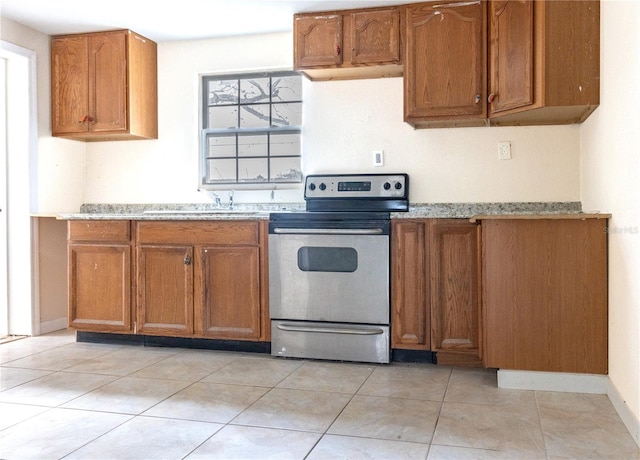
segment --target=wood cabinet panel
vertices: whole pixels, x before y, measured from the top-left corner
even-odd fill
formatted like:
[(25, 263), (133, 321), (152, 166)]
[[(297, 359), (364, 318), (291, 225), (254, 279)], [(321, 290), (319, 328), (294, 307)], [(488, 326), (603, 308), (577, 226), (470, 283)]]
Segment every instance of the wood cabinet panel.
[(341, 14), (314, 14), (302, 16), (298, 15), (294, 16), (294, 68), (337, 65), (342, 63), (343, 57), (343, 27)]
[(441, 120), (459, 120), (471, 125), (483, 125), (485, 116), (485, 65), (486, 59), (485, 30), (485, 2), (444, 2), (409, 5), (406, 10), (406, 46), (404, 90), (405, 103), (404, 108), (405, 121), (417, 127)]
[(361, 11), (351, 13), (351, 54), (350, 63), (355, 64), (396, 63), (401, 62), (400, 45), (400, 13), (398, 9), (387, 9), (383, 10)]
[(431, 322), (429, 297), (429, 248), (427, 244), (427, 228), (424, 220), (413, 221), (409, 220), (394, 221), (392, 223), (392, 249), (391, 312), (392, 348), (404, 349), (431, 350), (430, 336)]
[(127, 29), (107, 32), (58, 36), (51, 38), (51, 77), (52, 135), (87, 141), (127, 139), (157, 139), (157, 44)]
[(198, 332), (204, 336), (220, 338), (247, 339), (259, 340), (261, 333), (260, 268), (260, 260), (259, 247), (203, 247), (198, 249), (198, 264), (196, 281), (199, 286), (197, 298)]
[(127, 244), (70, 244), (68, 248), (69, 292), (69, 326), (79, 330), (87, 330), (103, 332), (132, 332), (131, 311), (131, 247)]
[(484, 270), (483, 292), (486, 330), (485, 341), (486, 366), (507, 369), (605, 374), (607, 370), (607, 326), (606, 219), (567, 220), (555, 219), (542, 220), (493, 220), (483, 222)]
[(179, 244), (187, 242), (196, 245), (226, 245), (231, 244), (236, 245), (240, 244), (259, 245), (259, 223), (255, 221), (239, 221), (138, 221), (136, 228), (136, 239), (139, 244)]
[(71, 241), (116, 242), (128, 242), (131, 237), (130, 227), (131, 227), (130, 221), (126, 220), (78, 220), (76, 221), (68, 221), (68, 239)]
[(137, 247), (137, 333), (148, 334), (177, 335), (193, 335), (193, 249), (189, 246), (145, 246)]
[(431, 348), (436, 353), (439, 364), (460, 364), (481, 366), (480, 351), (480, 316), (479, 263), (480, 259), (479, 248), (479, 225), (459, 219), (435, 219), (430, 222), (430, 240)]

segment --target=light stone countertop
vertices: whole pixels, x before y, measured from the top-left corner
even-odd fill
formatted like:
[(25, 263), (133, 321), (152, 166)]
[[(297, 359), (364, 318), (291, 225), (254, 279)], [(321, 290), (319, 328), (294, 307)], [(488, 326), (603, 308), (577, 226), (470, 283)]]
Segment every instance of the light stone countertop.
[[(299, 212), (305, 210), (305, 203), (260, 203), (252, 204), (238, 203), (233, 209), (217, 208), (211, 204), (84, 204), (78, 213), (61, 213), (56, 216), (61, 220), (268, 220), (270, 212)], [(412, 203), (408, 212), (391, 212), (392, 219), (433, 218), (463, 218), (467, 219), (491, 216), (504, 216), (519, 215), (523, 216), (568, 215), (583, 216), (581, 202), (513, 202), (510, 203)]]

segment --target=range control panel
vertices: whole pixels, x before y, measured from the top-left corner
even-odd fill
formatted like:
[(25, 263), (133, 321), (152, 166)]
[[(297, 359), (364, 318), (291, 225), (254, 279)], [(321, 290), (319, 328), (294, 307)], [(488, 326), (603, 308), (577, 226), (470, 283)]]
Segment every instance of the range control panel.
[(333, 198), (401, 199), (408, 200), (408, 174), (381, 174), (319, 175), (307, 175), (305, 182), (305, 200), (319, 198), (324, 199)]

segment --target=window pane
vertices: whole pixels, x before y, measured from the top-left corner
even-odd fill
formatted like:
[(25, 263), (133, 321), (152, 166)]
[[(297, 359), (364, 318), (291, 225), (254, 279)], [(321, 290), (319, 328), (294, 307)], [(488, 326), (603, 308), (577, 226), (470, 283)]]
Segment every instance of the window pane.
[(213, 160), (207, 160), (207, 169), (206, 180), (210, 183), (221, 183), (236, 182), (236, 163), (235, 159), (215, 159)]
[(302, 101), (302, 79), (297, 74), (296, 76), (280, 77), (274, 77), (272, 84), (272, 94), (273, 102), (288, 101)]
[(209, 107), (209, 123), (208, 128), (216, 129), (229, 128), (236, 128), (238, 124), (238, 106), (221, 106), (219, 107)]
[(302, 182), (302, 173), (300, 169), (300, 157), (295, 157), (293, 158), (271, 158), (271, 175), (270, 180), (274, 182)]
[(284, 103), (282, 104), (273, 104), (272, 126), (302, 126), (302, 103)]
[(208, 90), (208, 97), (209, 105), (237, 104), (238, 100), (238, 79), (232, 80), (219, 80), (209, 81)]
[(268, 138), (266, 133), (261, 135), (242, 135), (238, 137), (238, 156), (259, 156), (266, 157), (268, 153)]
[(235, 135), (231, 136), (208, 136), (207, 140), (208, 142), (208, 157), (235, 157), (236, 153), (236, 139)]
[(238, 167), (239, 175), (238, 182), (267, 182), (268, 174), (268, 160), (265, 158), (258, 159), (238, 159)]
[(301, 151), (300, 134), (271, 134), (271, 156), (294, 155), (300, 155)]
[(270, 91), (270, 78), (260, 78), (242, 79), (240, 82), (240, 104), (257, 103), (269, 103), (270, 101), (269, 97)]
[(249, 105), (245, 106), (241, 106), (240, 128), (260, 128), (269, 127), (269, 105)]

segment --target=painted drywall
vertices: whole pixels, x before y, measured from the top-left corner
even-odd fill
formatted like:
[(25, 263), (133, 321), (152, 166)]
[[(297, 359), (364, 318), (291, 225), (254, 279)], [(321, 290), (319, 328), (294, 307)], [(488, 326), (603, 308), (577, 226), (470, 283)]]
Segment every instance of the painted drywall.
[(611, 212), (613, 216), (609, 224), (609, 378), (635, 419), (627, 423), (636, 439), (640, 444), (640, 283), (640, 156), (640, 138), (637, 133), (640, 122), (640, 88), (637, 83), (640, 72), (640, 1), (606, 1), (601, 3), (601, 106), (583, 125), (581, 134), (582, 152), (582, 199), (584, 208)]
[[(570, 126), (415, 130), (402, 121), (402, 78), (304, 83), (303, 169), (304, 173), (352, 171), (365, 172), (409, 172), (411, 179), (411, 202), (579, 201), (579, 126)], [(160, 43), (158, 48), (159, 120), (159, 140), (144, 141), (95, 143), (87, 145), (85, 201), (131, 203), (160, 202), (211, 202), (210, 194), (197, 191), (198, 184), (199, 74), (290, 68), (292, 64), (292, 36), (288, 33), (267, 35), (168, 43)], [(270, 192), (235, 192), (236, 201), (270, 201)], [(275, 201), (302, 201), (302, 191), (298, 188), (291, 191), (276, 189)], [(505, 161), (498, 160), (497, 141), (511, 141), (513, 159)], [(385, 151), (385, 167), (375, 169), (372, 164), (372, 150)]]

